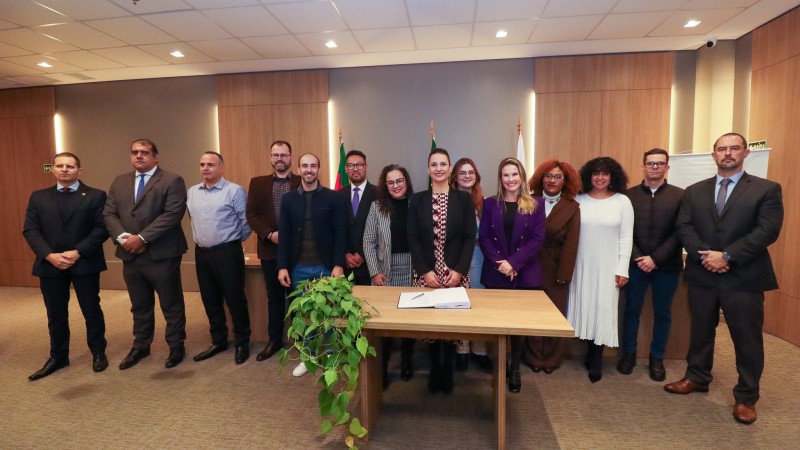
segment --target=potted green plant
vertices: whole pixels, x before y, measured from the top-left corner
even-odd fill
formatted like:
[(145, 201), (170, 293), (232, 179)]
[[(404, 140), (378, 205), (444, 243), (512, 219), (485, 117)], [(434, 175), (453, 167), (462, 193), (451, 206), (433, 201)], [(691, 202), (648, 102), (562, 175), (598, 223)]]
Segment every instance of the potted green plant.
[[(318, 399), (320, 413), (323, 420), (320, 434), (328, 434), (335, 425), (343, 431), (345, 444), (352, 449), (356, 449), (355, 438), (363, 438), (367, 432), (357, 417), (351, 417), (348, 407), (357, 387), (360, 361), (370, 355), (375, 358), (376, 352), (361, 332), (367, 320), (375, 309), (365, 301), (352, 295), (353, 284), (352, 277), (326, 277), (300, 282), (290, 297), (294, 298), (287, 312), (287, 316), (292, 318), (287, 334), (293, 341), (292, 347), (298, 351), (300, 359), (314, 376), (320, 371), (317, 382), (321, 387)], [(285, 367), (290, 358), (288, 349), (282, 349), (279, 354), (280, 366)]]

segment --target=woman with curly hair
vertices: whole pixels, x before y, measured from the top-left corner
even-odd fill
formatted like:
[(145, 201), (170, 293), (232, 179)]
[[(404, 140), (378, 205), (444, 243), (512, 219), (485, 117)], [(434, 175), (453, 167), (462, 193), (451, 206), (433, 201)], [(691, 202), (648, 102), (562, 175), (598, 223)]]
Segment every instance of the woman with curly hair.
[[(409, 199), (414, 192), (407, 169), (395, 164), (383, 167), (376, 189), (376, 200), (372, 203), (366, 222), (363, 238), (364, 254), (373, 286), (412, 286), (412, 271), (411, 256), (407, 233)], [(405, 381), (411, 380), (413, 373), (412, 362), (414, 339), (404, 337), (401, 342), (401, 354), (400, 377)], [(387, 389), (389, 384), (388, 367), (393, 339), (387, 337), (382, 339), (383, 353), (383, 390)]]
[[(580, 188), (580, 179), (575, 169), (568, 163), (553, 158), (540, 163), (529, 182), (529, 188), (534, 195), (543, 197), (546, 217), (546, 232), (543, 247), (539, 254), (544, 274), (543, 290), (566, 318), (569, 284), (572, 279), (578, 247), (580, 227), (580, 210), (575, 198)], [(563, 338), (532, 336), (526, 339), (524, 359), (534, 372), (550, 374), (561, 366), (563, 350), (567, 340)]]
[(590, 381), (594, 383), (602, 379), (602, 355), (604, 346), (618, 347), (618, 301), (620, 288), (627, 284), (629, 263), (632, 249), (634, 212), (630, 201), (625, 194), (628, 178), (620, 164), (610, 157), (598, 157), (587, 162), (580, 170), (583, 192), (575, 198), (580, 205), (581, 220), (579, 241), (575, 269), (569, 291), (568, 320), (574, 328), (577, 337), (588, 342), (585, 364)]
[[(461, 158), (454, 164), (449, 181), (451, 188), (469, 193), (475, 206), (476, 218), (479, 221), (483, 208), (483, 192), (481, 186), (481, 176), (476, 164), (469, 158)], [(483, 372), (491, 373), (493, 368), (491, 360), (487, 354), (487, 346), (484, 341), (458, 340), (456, 351), (456, 369), (463, 372), (468, 369), (470, 353), (472, 353), (474, 362)], [(471, 289), (483, 289), (480, 279), (483, 262), (483, 254), (476, 241), (469, 270)]]
[[(481, 280), (487, 288), (498, 289), (531, 290), (540, 289), (544, 282), (539, 253), (545, 239), (545, 208), (541, 197), (532, 197), (528, 188), (526, 174), (521, 162), (515, 158), (505, 158), (500, 163), (498, 169), (498, 194), (485, 200), (480, 225), (479, 240), (484, 256), (484, 261)], [(511, 392), (518, 393), (521, 389), (520, 365), (525, 340), (524, 336), (510, 336), (512, 352), (508, 376), (508, 387)]]

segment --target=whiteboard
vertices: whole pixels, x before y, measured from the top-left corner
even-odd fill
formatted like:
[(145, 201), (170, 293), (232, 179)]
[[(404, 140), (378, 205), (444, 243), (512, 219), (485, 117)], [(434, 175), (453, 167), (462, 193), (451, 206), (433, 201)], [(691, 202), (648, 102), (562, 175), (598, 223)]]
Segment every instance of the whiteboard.
[[(713, 176), (717, 173), (717, 166), (709, 151), (708, 153), (692, 154), (671, 154), (669, 163), (670, 167), (668, 178), (669, 183), (678, 187), (685, 188), (695, 183)], [(758, 150), (751, 150), (744, 162), (744, 167), (747, 173), (763, 178), (767, 178), (769, 156), (772, 149), (760, 149)]]

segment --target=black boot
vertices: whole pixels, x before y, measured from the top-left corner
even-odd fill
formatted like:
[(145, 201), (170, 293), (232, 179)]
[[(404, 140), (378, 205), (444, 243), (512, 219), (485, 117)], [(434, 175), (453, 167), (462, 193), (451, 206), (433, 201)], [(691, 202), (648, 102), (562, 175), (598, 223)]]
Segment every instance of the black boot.
[(510, 392), (515, 393), (519, 393), (521, 390), (521, 377), (519, 368), (523, 351), (524, 341), (524, 337), (518, 336), (511, 336), (512, 354), (508, 379), (508, 387)]
[(589, 363), (589, 372), (588, 376), (590, 381), (593, 383), (600, 381), (602, 377), (602, 357), (604, 346), (594, 344), (594, 342), (589, 342), (590, 347), (594, 347), (591, 351), (591, 357)]
[(442, 370), (440, 360), (440, 347), (441, 341), (433, 341), (435, 342), (429, 343), (430, 367), (428, 386), (430, 393), (434, 394), (441, 389), (441, 372)]
[(637, 363), (635, 354), (631, 354), (623, 353), (623, 354), (618, 363), (617, 368), (618, 372), (622, 374), (628, 375), (632, 373), (633, 369)]
[(413, 368), (412, 364), (414, 345), (414, 340), (410, 338), (403, 338), (401, 341), (401, 365), (400, 374), (402, 381), (409, 381), (413, 376)]
[(666, 372), (665, 368), (663, 364), (663, 360), (650, 357), (649, 362), (649, 375), (652, 380), (657, 381), (664, 381), (666, 378)]
[(453, 370), (453, 366), (455, 355), (455, 344), (450, 342), (444, 342), (445, 351), (444, 354), (444, 359), (442, 368), (441, 391), (446, 394), (451, 394), (454, 386)]
[(388, 368), (391, 355), (392, 345), (392, 338), (385, 338), (385, 337), (381, 339), (383, 357), (382, 368), (382, 387), (384, 391), (388, 389), (390, 382), (388, 374)]

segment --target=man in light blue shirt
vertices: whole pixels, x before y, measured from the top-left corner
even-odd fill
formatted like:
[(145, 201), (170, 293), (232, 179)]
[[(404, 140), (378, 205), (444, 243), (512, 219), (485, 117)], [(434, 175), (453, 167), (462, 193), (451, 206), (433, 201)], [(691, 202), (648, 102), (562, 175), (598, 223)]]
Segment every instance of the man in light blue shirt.
[(195, 242), (196, 270), (203, 304), (210, 322), (211, 344), (208, 348), (194, 357), (194, 361), (204, 360), (228, 349), (228, 332), (223, 302), (227, 303), (232, 318), (235, 340), (235, 364), (243, 364), (249, 357), (250, 324), (247, 300), (244, 290), (245, 270), (242, 242), (253, 233), (246, 220), (245, 213), (247, 194), (242, 187), (223, 178), (224, 159), (218, 152), (208, 151), (200, 157), (200, 172), (204, 181), (190, 188), (187, 193), (187, 205), (191, 219), (193, 237)]

